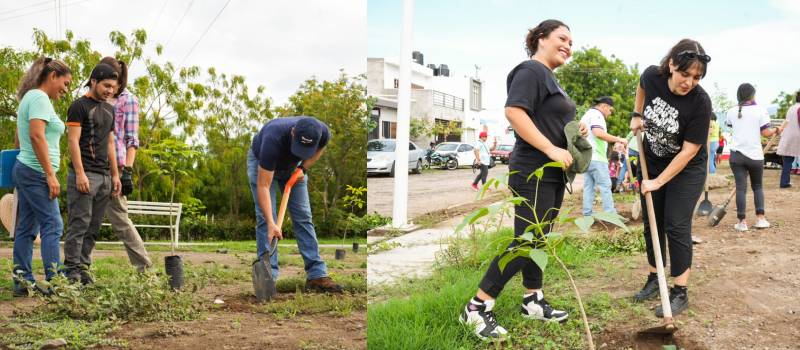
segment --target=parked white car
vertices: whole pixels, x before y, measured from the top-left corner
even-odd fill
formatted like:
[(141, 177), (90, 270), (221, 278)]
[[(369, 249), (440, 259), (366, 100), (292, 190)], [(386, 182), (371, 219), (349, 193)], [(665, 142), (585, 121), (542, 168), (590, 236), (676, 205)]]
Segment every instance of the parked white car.
[[(376, 139), (368, 141), (367, 154), (367, 174), (388, 174), (394, 177), (395, 163), (395, 157), (396, 139)], [(424, 156), (424, 151), (418, 147), (413, 142), (409, 142), (408, 168), (413, 173), (417, 174), (421, 173), (422, 164)]]
[(447, 154), (456, 154), (457, 166), (466, 166), (471, 167), (475, 161), (474, 146), (468, 143), (454, 142), (444, 142), (436, 146), (435, 151), (440, 154), (444, 155)]

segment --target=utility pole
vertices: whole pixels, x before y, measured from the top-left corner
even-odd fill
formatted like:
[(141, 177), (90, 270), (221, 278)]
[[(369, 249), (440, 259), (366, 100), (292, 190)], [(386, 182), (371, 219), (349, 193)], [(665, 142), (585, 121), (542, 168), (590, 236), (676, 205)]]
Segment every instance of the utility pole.
[(414, 0), (403, 0), (403, 21), (400, 59), (397, 114), (397, 132), (395, 152), (393, 212), (392, 227), (397, 228), (407, 227), (408, 179), (409, 137), (411, 100), (410, 102), (411, 85), (412, 35)]

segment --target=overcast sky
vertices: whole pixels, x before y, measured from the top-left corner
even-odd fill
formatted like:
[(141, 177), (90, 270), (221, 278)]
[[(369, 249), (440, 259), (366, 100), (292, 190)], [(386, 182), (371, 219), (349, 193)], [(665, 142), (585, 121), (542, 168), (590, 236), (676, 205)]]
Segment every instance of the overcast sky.
[[(559, 19), (570, 26), (574, 41), (574, 49), (596, 46), (607, 56), (615, 55), (629, 65), (638, 64), (641, 72), (648, 66), (657, 64), (673, 44), (686, 37), (698, 40), (712, 58), (706, 78), (700, 84), (713, 94), (715, 83), (734, 101), (739, 83), (749, 82), (757, 87), (756, 102), (767, 105), (782, 91), (791, 92), (800, 89), (800, 38), (800, 0), (740, 1), (714, 0), (708, 1), (686, 0), (658, 1), (651, 0), (563, 1), (496, 0), (442, 0), (438, 1), (416, 1), (414, 24), (414, 49), (423, 52), (426, 63), (445, 63), (458, 74), (475, 74), (474, 64), (481, 67), (479, 76), (484, 82), (484, 107), (497, 113), (500, 119), (505, 99), (505, 80), (508, 73), (515, 65), (526, 59), (523, 43), (528, 30), (547, 18)], [(368, 0), (368, 56), (398, 58), (402, 8), (400, 1)]]
[[(40, 28), (52, 37), (63, 37), (63, 30), (72, 30), (77, 38), (90, 39), (93, 48), (104, 54), (114, 54), (107, 35), (114, 29), (127, 34), (140, 27), (147, 31), (150, 45), (145, 51), (145, 56), (155, 56), (154, 43), (164, 44), (164, 59), (179, 65), (218, 13), (227, 5), (183, 65), (196, 65), (202, 68), (216, 67), (218, 72), (243, 75), (250, 86), (265, 85), (267, 94), (278, 105), (285, 103), (303, 81), (313, 76), (322, 79), (335, 79), (342, 68), (349, 76), (366, 72), (366, 0), (307, 0), (273, 1), (223, 0), (169, 0), (165, 1), (147, 0), (128, 1), (112, 0), (62, 0), (40, 1), (0, 0), (0, 46), (32, 49), (32, 28)], [(60, 3), (61, 11), (55, 11)]]

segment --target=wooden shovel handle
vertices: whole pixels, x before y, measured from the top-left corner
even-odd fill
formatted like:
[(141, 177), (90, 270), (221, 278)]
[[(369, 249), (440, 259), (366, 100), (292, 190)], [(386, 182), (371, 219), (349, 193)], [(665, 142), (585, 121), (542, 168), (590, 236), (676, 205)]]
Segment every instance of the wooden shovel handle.
[[(665, 274), (663, 263), (663, 259), (661, 255), (660, 243), (657, 228), (655, 213), (653, 207), (652, 197), (650, 192), (645, 194), (645, 200), (648, 213), (649, 225), (657, 272), (659, 289), (665, 325), (672, 325), (674, 322), (672, 315), (669, 299)], [(637, 131), (635, 136), (639, 147), (639, 165), (643, 175), (643, 180), (649, 180), (645, 156), (645, 151), (641, 137), (641, 132)]]
[(279, 229), (281, 228), (284, 221), (285, 213), (287, 207), (291, 192), (292, 187), (295, 185), (299, 178), (303, 177), (304, 175), (303, 171), (298, 167), (292, 174), (286, 184), (281, 200), (281, 202), (278, 213), (277, 224)]

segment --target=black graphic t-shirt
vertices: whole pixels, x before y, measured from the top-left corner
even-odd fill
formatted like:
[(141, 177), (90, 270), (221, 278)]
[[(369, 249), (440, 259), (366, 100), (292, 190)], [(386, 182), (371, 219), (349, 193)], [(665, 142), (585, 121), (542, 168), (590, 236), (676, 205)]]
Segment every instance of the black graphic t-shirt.
[[(527, 60), (516, 66), (509, 74), (507, 78), (507, 99), (505, 107), (518, 107), (523, 109), (531, 119), (538, 130), (555, 146), (566, 149), (567, 143), (564, 127), (567, 123), (575, 119), (576, 111), (575, 103), (571, 100), (558, 83), (552, 71), (543, 64), (535, 60)], [(526, 177), (531, 173), (546, 163), (552, 161), (545, 153), (535, 148), (517, 134), (515, 145), (510, 157), (509, 167), (510, 171), (518, 171)], [(545, 169), (542, 180), (549, 182), (564, 182), (564, 171), (559, 168), (550, 167)]]
[(646, 130), (643, 141), (650, 178), (655, 178), (664, 170), (681, 149), (684, 141), (696, 144), (702, 145), (701, 150), (688, 163), (685, 170), (700, 170), (704, 173), (707, 156), (706, 145), (712, 111), (711, 102), (709, 96), (701, 86), (697, 86), (685, 96), (676, 95), (669, 90), (668, 81), (668, 75), (659, 75), (657, 66), (649, 66), (640, 77), (640, 86), (645, 90), (645, 101), (643, 115)]
[[(108, 139), (114, 129), (114, 106), (106, 102), (100, 102), (86, 96), (82, 96), (71, 104), (67, 113), (67, 126), (81, 126), (81, 134), (79, 138), (79, 142), (82, 164), (85, 172), (91, 172), (109, 175)], [(75, 169), (71, 161), (68, 167)]]

